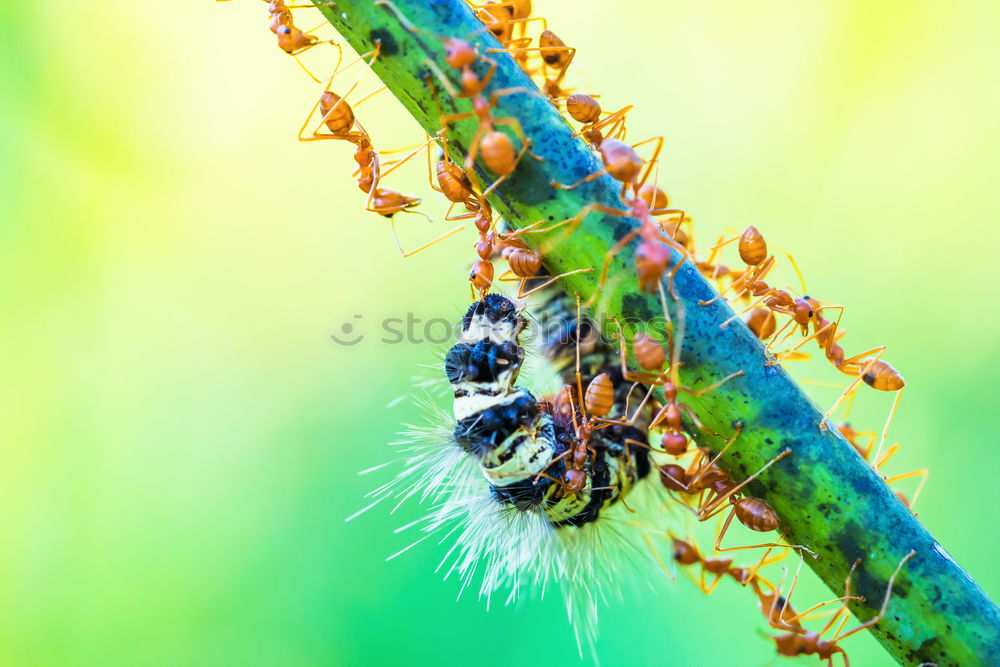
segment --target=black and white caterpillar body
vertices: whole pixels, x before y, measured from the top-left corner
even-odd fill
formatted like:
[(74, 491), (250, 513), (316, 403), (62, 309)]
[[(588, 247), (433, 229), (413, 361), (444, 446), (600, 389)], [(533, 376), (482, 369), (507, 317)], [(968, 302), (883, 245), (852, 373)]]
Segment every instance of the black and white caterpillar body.
[[(446, 353), (445, 372), (454, 389), (455, 442), (478, 462), (497, 501), (523, 511), (541, 510), (554, 526), (577, 526), (598, 520), (602, 509), (619, 501), (650, 469), (647, 449), (634, 443), (646, 443), (647, 437), (642, 419), (627, 425), (614, 425), (592, 432), (588, 444), (584, 487), (574, 492), (566, 492), (565, 477), (577, 439), (573, 410), (558, 408), (550, 401), (539, 401), (528, 389), (515, 385), (525, 355), (518, 339), (528, 323), (517, 304), (500, 295), (490, 294), (471, 305), (462, 321), (462, 332), (457, 343)], [(618, 367), (617, 357), (601, 347), (607, 345), (601, 340), (590, 343), (587, 355), (587, 375), (602, 365), (611, 370)], [(553, 347), (542, 349), (553, 359), (563, 355)], [(575, 339), (569, 345), (575, 360)], [(575, 382), (575, 362), (570, 371)], [(616, 409), (620, 389), (616, 388)], [(620, 397), (623, 406), (627, 390)]]

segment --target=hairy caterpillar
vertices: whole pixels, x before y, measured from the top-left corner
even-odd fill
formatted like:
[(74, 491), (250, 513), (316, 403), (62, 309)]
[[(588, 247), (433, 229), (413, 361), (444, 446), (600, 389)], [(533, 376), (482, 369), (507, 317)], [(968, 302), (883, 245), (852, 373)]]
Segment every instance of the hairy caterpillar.
[(446, 577), (459, 576), (463, 591), (481, 574), (479, 593), (489, 601), (496, 591), (509, 589), (508, 602), (518, 597), (525, 588), (540, 592), (559, 582), (579, 647), (593, 646), (599, 602), (622, 596), (622, 582), (641, 560), (657, 568), (643, 542), (662, 536), (663, 530), (644, 526), (623, 503), (649, 516), (662, 513), (665, 495), (652, 470), (646, 441), (651, 408), (627, 425), (615, 424), (593, 432), (584, 467), (587, 482), (577, 494), (559, 493), (568, 462), (565, 456), (577, 443), (573, 419), (579, 415), (576, 387), (576, 350), (579, 337), (581, 378), (588, 383), (602, 372), (616, 379), (612, 414), (624, 414), (630, 385), (622, 380), (618, 352), (599, 335), (594, 324), (583, 318), (578, 325), (571, 298), (553, 296), (533, 312), (541, 333), (540, 352), (560, 371), (564, 389), (555, 395), (539, 397), (516, 382), (526, 356), (520, 340), (528, 324), (523, 307), (494, 293), (471, 305), (462, 320), (460, 338), (445, 356), (444, 371), (454, 393), (454, 417), (435, 405), (427, 405), (427, 424), (409, 427), (395, 444), (402, 449), (402, 468), (393, 479), (367, 494), (372, 502), (358, 514), (388, 499), (399, 505), (412, 498), (428, 501), (432, 508), (423, 518), (400, 529), (420, 532), (420, 536), (395, 556), (434, 536), (453, 541), (440, 566)]

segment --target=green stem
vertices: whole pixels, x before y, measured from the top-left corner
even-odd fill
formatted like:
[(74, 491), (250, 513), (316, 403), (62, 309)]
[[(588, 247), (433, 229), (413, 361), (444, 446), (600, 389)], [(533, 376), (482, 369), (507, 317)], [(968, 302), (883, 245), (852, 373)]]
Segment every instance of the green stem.
[[(734, 314), (724, 299), (702, 307), (716, 290), (686, 261), (673, 280), (677, 299), (666, 298), (671, 317), (683, 332), (681, 379), (686, 386), (706, 386), (740, 370), (743, 375), (704, 395), (685, 399), (708, 429), (726, 435), (742, 424), (742, 432), (722, 461), (735, 480), (743, 480), (788, 447), (792, 452), (750, 485), (752, 494), (765, 500), (777, 513), (787, 542), (806, 546), (819, 556), (805, 561), (839, 595), (853, 563), (858, 562), (852, 592), (865, 598), (849, 607), (861, 621), (877, 615), (892, 572), (911, 549), (916, 553), (896, 578), (888, 613), (871, 631), (900, 663), (948, 665), (1000, 664), (1000, 610), (921, 525), (918, 520), (832, 426), (820, 429), (822, 414), (780, 366), (772, 365), (762, 344), (740, 321), (721, 327)], [(438, 84), (434, 71), (454, 73), (445, 62), (441, 36), (454, 36), (474, 42), (482, 53), (501, 46), (461, 0), (395, 0), (395, 6), (416, 28), (408, 31), (389, 7), (366, 0), (338, 0), (334, 8), (314, 0), (326, 17), (359, 54), (382, 45), (373, 70), (429, 134), (441, 130), (441, 114), (469, 111), (470, 101), (451, 98)], [(577, 214), (586, 205), (595, 202), (622, 209), (620, 184), (606, 176), (570, 191), (553, 189), (551, 182), (572, 183), (600, 169), (601, 163), (542, 94), (533, 92), (500, 97), (493, 113), (495, 118), (516, 118), (543, 162), (526, 155), (511, 178), (490, 195), (491, 204), (514, 229), (542, 220), (556, 223)], [(546, 268), (552, 275), (585, 267), (601, 267), (610, 249), (638, 223), (632, 219), (591, 213), (570, 237), (558, 232), (521, 237), (530, 246), (544, 251)], [(634, 241), (615, 256), (599, 301), (605, 313), (628, 322), (650, 322), (662, 315), (660, 297), (637, 291)], [(499, 65), (487, 91), (516, 87), (538, 89), (507, 53), (489, 53)], [(479, 124), (472, 119), (452, 124), (447, 133), (452, 159), (461, 164)], [(596, 292), (598, 272), (576, 274), (560, 281), (562, 288), (589, 298)], [(496, 178), (481, 163), (476, 165), (484, 184)], [(705, 435), (698, 443), (718, 449), (720, 439)]]

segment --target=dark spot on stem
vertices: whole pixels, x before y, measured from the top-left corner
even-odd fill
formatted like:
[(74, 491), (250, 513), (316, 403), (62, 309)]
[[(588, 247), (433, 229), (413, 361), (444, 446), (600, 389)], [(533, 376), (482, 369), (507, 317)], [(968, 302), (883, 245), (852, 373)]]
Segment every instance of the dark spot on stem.
[(620, 222), (616, 223), (613, 229), (613, 238), (617, 241), (619, 241), (633, 230), (634, 226), (632, 222), (619, 218)]
[(379, 56), (395, 56), (399, 51), (398, 44), (390, 32), (383, 28), (375, 28), (369, 33), (369, 37), (372, 43), (381, 44)]
[(650, 307), (649, 300), (645, 295), (631, 293), (624, 296), (622, 302), (622, 314), (624, 318), (631, 320), (649, 321), (653, 319), (654, 313)]

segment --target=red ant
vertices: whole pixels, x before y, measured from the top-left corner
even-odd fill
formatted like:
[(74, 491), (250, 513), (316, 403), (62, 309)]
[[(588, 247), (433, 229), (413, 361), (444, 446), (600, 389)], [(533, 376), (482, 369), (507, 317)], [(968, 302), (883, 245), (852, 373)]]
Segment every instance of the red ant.
[(696, 390), (681, 384), (679, 376), (680, 363), (677, 358), (681, 347), (681, 333), (675, 333), (670, 346), (670, 360), (667, 370), (662, 369), (667, 358), (662, 345), (647, 335), (637, 335), (633, 343), (633, 350), (637, 359), (646, 372), (629, 371), (626, 356), (627, 345), (621, 324), (617, 321), (622, 376), (627, 380), (650, 385), (648, 396), (656, 386), (662, 387), (665, 401), (648, 428), (664, 427), (664, 432), (661, 439), (661, 446), (666, 453), (675, 456), (682, 456), (688, 450), (688, 438), (683, 432), (682, 420), (685, 414), (700, 430), (708, 431), (697, 417), (691, 407), (679, 400), (679, 395), (682, 391), (692, 396), (698, 397), (713, 391), (730, 380), (744, 374), (742, 369), (703, 389)]
[[(815, 655), (822, 660), (827, 660), (829, 667), (833, 666), (833, 656), (838, 653), (843, 656), (845, 667), (849, 667), (850, 662), (846, 653), (840, 645), (842, 641), (875, 625), (883, 619), (887, 611), (894, 583), (904, 564), (911, 558), (917, 554), (911, 550), (900, 562), (889, 579), (882, 605), (878, 614), (867, 621), (846, 632), (842, 632), (850, 616), (845, 614), (848, 600), (859, 599), (850, 595), (850, 573), (845, 582), (845, 593), (843, 605), (818, 633), (804, 630), (800, 626), (787, 633), (772, 637), (780, 655), (792, 657), (803, 655)], [(833, 628), (843, 614), (844, 618), (831, 640), (826, 640), (821, 637)]]
[[(672, 559), (678, 564), (684, 566), (700, 565), (701, 569), (700, 577), (697, 583), (701, 591), (707, 595), (711, 594), (722, 580), (728, 575), (743, 587), (749, 585), (758, 591), (762, 580), (766, 585), (774, 587), (769, 582), (758, 574), (761, 568), (779, 561), (786, 556), (782, 555), (769, 560), (768, 557), (773, 548), (769, 548), (759, 562), (751, 568), (740, 566), (733, 567), (733, 560), (729, 558), (709, 558), (702, 555), (693, 540), (681, 540), (671, 535), (672, 541)], [(710, 584), (706, 584), (707, 574), (715, 577)]]
[(310, 32), (305, 32), (295, 26), (292, 16), (291, 9), (323, 6), (334, 6), (334, 2), (315, 5), (288, 5), (282, 0), (270, 0), (268, 10), (271, 20), (268, 27), (276, 36), (279, 48), (295, 58), (297, 62), (302, 68), (316, 83), (320, 82), (299, 59), (299, 55), (322, 43), (333, 44), (341, 53), (341, 47), (333, 40), (321, 41)]
[[(625, 135), (625, 116), (633, 107), (629, 105), (617, 111), (608, 113), (602, 120), (601, 116), (605, 113), (595, 96), (583, 94), (573, 94), (564, 99), (567, 113), (575, 120), (583, 124), (579, 134), (585, 138), (597, 151), (605, 138), (604, 128), (611, 127), (608, 137), (624, 141)], [(667, 207), (665, 202), (663, 208)]]
[[(527, 25), (534, 21), (541, 22), (543, 30), (547, 28), (547, 21), (542, 17), (531, 17), (531, 0), (518, 0), (505, 2), (490, 1), (480, 5), (470, 5), (489, 30), (523, 67), (525, 63), (527, 54), (520, 52), (531, 42), (531, 38), (526, 37)], [(519, 37), (515, 39), (514, 34), (515, 27), (518, 27)]]
[[(449, 237), (463, 229), (459, 226), (434, 240), (410, 252), (404, 251), (398, 239), (394, 224), (393, 216), (398, 213), (415, 213), (430, 219), (425, 213), (411, 209), (420, 203), (420, 198), (408, 196), (393, 190), (379, 186), (380, 180), (418, 154), (422, 146), (407, 156), (399, 160), (385, 173), (381, 173), (379, 156), (372, 146), (369, 134), (356, 118), (354, 111), (346, 99), (357, 87), (361, 80), (355, 82), (342, 97), (331, 90), (334, 78), (355, 64), (367, 60), (370, 65), (378, 56), (381, 45), (377, 44), (375, 48), (341, 69), (339, 57), (334, 73), (330, 76), (320, 97), (310, 110), (298, 133), (298, 139), (303, 142), (326, 140), (338, 140), (350, 142), (356, 146), (354, 158), (358, 165), (357, 173), (359, 189), (368, 194), (366, 209), (389, 219), (395, 245), (403, 257), (409, 257)], [(305, 134), (310, 122), (318, 110), (321, 116), (319, 124), (309, 135)], [(355, 109), (382, 89), (378, 89), (355, 103)], [(325, 131), (320, 131), (319, 127), (325, 127)]]
[[(518, 87), (492, 91), (488, 100), (483, 97), (483, 92), (494, 75), (498, 64), (489, 58), (479, 56), (475, 47), (467, 41), (457, 38), (447, 37), (442, 39), (445, 47), (445, 59), (450, 68), (460, 71), (461, 91), (457, 90), (432, 61), (426, 61), (449, 94), (458, 99), (471, 99), (473, 111), (441, 116), (442, 131), (446, 131), (450, 124), (464, 119), (473, 118), (478, 119), (479, 127), (470, 143), (465, 164), (466, 172), (472, 180), (476, 156), (482, 151), (483, 161), (490, 170), (501, 176), (481, 193), (484, 198), (513, 173), (525, 153), (529, 153), (530, 140), (526, 137), (517, 118), (494, 118), (491, 112), (495, 108), (500, 97), (521, 93), (532, 93), (528, 88)], [(390, 0), (377, 0), (375, 4), (385, 6), (394, 13), (406, 30), (419, 32)], [(522, 143), (521, 151), (516, 151), (510, 137), (497, 129), (496, 125), (508, 125)], [(479, 59), (490, 65), (487, 73), (480, 78), (471, 67)], [(533, 157), (542, 160), (532, 153)]]
[[(506, 45), (504, 50), (508, 52), (517, 60), (522, 63), (529, 53), (536, 52), (540, 55), (542, 63), (542, 74), (544, 81), (541, 87), (548, 98), (557, 98), (566, 94), (561, 85), (576, 54), (576, 48), (567, 46), (563, 40), (545, 26), (544, 19), (540, 19), (543, 23), (543, 30), (539, 36), (537, 47)], [(496, 48), (487, 52), (499, 52)]]
[[(683, 215), (683, 211), (675, 209), (650, 209), (650, 202), (656, 202), (655, 191), (646, 190), (646, 195), (640, 195), (662, 146), (662, 138), (657, 137), (635, 144), (638, 146), (652, 141), (657, 142), (654, 156), (643, 175), (642, 162), (634, 147), (614, 138), (604, 138), (599, 146), (604, 168), (568, 186), (553, 182), (551, 186), (561, 189), (572, 189), (608, 173), (622, 184), (622, 196), (631, 191), (632, 196), (625, 199), (626, 209), (619, 209), (596, 203), (585, 205), (577, 215), (562, 221), (542, 231), (552, 231), (563, 226), (568, 226), (567, 234), (571, 234), (589, 213), (596, 212), (614, 216), (639, 218), (640, 225), (623, 236), (605, 257), (597, 287), (588, 304), (593, 303), (605, 285), (611, 262), (620, 251), (637, 237), (641, 240), (636, 252), (636, 264), (640, 290), (654, 293), (672, 260), (671, 248), (685, 256), (688, 254), (685, 247), (663, 232), (662, 225), (652, 216), (664, 214)], [(670, 276), (670, 289), (673, 296), (673, 275), (682, 263), (678, 260)]]
[(450, 218), (454, 220), (472, 217), (480, 236), (475, 246), (479, 259), (473, 264), (469, 278), (473, 289), (484, 295), (492, 285), (494, 278), (493, 256), (498, 250), (508, 263), (510, 270), (501, 275), (498, 279), (504, 281), (513, 279), (520, 281), (516, 298), (524, 298), (547, 287), (561, 278), (578, 273), (591, 272), (592, 268), (578, 269), (550, 277), (542, 283), (526, 291), (525, 286), (528, 280), (544, 277), (538, 275), (542, 262), (542, 256), (525, 245), (518, 239), (521, 235), (533, 233), (533, 225), (505, 234), (497, 233), (494, 226), (492, 209), (486, 199), (480, 197), (474, 202), (466, 202), (467, 207), (475, 209), (471, 214)]

